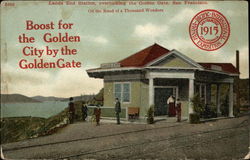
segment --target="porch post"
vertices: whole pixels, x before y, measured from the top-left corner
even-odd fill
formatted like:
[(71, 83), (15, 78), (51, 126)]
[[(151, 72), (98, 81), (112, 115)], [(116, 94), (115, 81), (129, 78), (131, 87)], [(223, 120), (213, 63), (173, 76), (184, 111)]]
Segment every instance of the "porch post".
[(206, 104), (209, 104), (210, 106), (211, 100), (211, 84), (209, 83), (207, 84), (206, 85)]
[(234, 99), (233, 92), (233, 83), (230, 83), (229, 86), (229, 117), (234, 117), (233, 112), (233, 97)]
[(153, 78), (149, 78), (149, 107), (152, 105), (154, 105), (154, 88), (153, 83), (154, 79)]
[(194, 79), (190, 78), (189, 79), (189, 105), (188, 112), (189, 114), (193, 113), (193, 106), (191, 100), (193, 98), (194, 94)]
[(199, 87), (199, 96), (201, 99), (202, 95), (202, 86), (200, 82)]
[(217, 104), (216, 103), (217, 107), (217, 116), (221, 115), (220, 104), (221, 106), (220, 101), (220, 84), (217, 84), (216, 90), (217, 88), (216, 93), (216, 102)]

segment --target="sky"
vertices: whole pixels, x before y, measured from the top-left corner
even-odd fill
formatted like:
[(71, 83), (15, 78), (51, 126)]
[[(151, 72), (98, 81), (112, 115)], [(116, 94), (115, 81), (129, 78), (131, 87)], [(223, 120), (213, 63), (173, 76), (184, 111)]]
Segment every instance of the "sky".
[[(116, 62), (135, 53), (140, 50), (156, 43), (170, 50), (175, 49), (179, 51), (197, 62), (218, 62), (231, 63), (235, 65), (235, 51), (240, 50), (240, 66), (241, 78), (249, 78), (249, 72), (248, 19), (248, 7), (247, 2), (241, 1), (233, 1), (209, 2), (205, 5), (151, 5), (136, 5), (132, 6), (102, 5), (89, 6), (77, 5), (50, 5), (44, 0), (43, 2), (14, 2), (15, 6), (11, 7), (7, 7), (1, 4), (1, 93), (16, 93), (23, 94), (27, 96), (34, 96), (38, 95), (64, 97), (77, 96), (83, 94), (93, 94), (98, 92), (103, 86), (103, 80), (99, 79), (89, 78), (86, 72), (87, 69), (99, 67), (101, 63)], [(229, 39), (223, 47), (215, 51), (205, 51), (200, 49), (194, 45), (189, 36), (188, 28), (191, 20), (196, 14), (205, 9), (213, 9), (217, 10), (223, 14), (229, 22), (231, 31)], [(22, 49), (27, 46), (43, 49), (47, 46), (54, 48), (59, 48), (67, 44), (68, 47), (77, 49), (77, 54), (72, 56), (57, 56), (55, 59), (48, 56), (41, 57), (47, 61), (54, 61), (60, 58), (64, 58), (69, 61), (73, 59), (82, 62), (82, 68), (58, 69), (21, 69), (18, 65), (19, 61), (24, 58), (30, 61), (38, 57), (32, 56), (25, 57), (22, 53)], [(72, 29), (68, 30), (25, 30), (26, 20), (30, 20), (38, 24), (54, 22), (56, 25), (60, 19), (66, 23), (73, 23)], [(67, 32), (72, 35), (80, 36), (81, 41), (77, 43), (53, 43), (49, 44), (43, 41), (41, 37), (46, 33), (50, 33), (55, 35), (59, 32)], [(163, 9), (165, 12), (137, 13), (89, 13), (89, 9), (124, 9), (126, 8), (130, 9), (151, 8)], [(18, 43), (18, 36), (24, 33), (28, 36), (33, 36), (37, 39), (35, 43)]]

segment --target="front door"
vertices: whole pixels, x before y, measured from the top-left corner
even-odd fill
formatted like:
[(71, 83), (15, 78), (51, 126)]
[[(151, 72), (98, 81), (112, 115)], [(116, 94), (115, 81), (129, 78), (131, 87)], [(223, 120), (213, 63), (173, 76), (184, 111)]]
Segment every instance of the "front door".
[(174, 88), (155, 88), (154, 99), (155, 109), (154, 107), (155, 111), (154, 114), (155, 116), (166, 115), (168, 114), (168, 109), (167, 100), (170, 95), (174, 95), (175, 97), (174, 92)]

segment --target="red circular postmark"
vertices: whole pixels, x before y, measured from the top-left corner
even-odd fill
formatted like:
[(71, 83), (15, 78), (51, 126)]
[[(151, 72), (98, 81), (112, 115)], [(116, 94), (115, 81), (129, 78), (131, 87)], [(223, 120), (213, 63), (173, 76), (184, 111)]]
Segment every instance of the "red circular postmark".
[(190, 37), (194, 44), (199, 48), (203, 50), (209, 51), (213, 51), (218, 49), (222, 47), (227, 41), (230, 35), (230, 26), (225, 16), (216, 10), (211, 9), (207, 9), (200, 12), (195, 15), (191, 21), (189, 27), (189, 31)]

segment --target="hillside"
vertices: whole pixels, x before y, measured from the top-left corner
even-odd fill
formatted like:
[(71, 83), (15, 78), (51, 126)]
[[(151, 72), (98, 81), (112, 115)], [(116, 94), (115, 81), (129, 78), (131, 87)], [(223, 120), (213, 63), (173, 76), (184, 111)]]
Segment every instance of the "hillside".
[(34, 117), (11, 117), (9, 118), (1, 118), (1, 127), (0, 131), (1, 137), (1, 143), (6, 143), (13, 142), (25, 139), (27, 139), (42, 131), (44, 124), (46, 119), (42, 118)]
[(91, 99), (87, 102), (91, 105), (97, 105), (98, 104), (103, 105), (103, 103), (104, 97), (103, 99), (104, 95), (104, 88), (102, 88), (96, 95), (91, 98), (93, 99)]
[[(65, 109), (56, 115), (53, 116), (48, 118), (28, 117), (15, 117), (1, 118), (1, 126), (0, 131), (1, 139), (1, 143), (7, 143), (14, 142), (26, 139), (38, 137), (52, 134), (65, 127), (69, 123), (68, 120), (68, 108), (65, 108)], [(77, 101), (79, 102), (75, 102), (76, 116), (76, 120), (74, 121), (82, 121), (81, 102)], [(91, 112), (90, 116), (93, 113)]]
[[(52, 96), (44, 97), (46, 96), (42, 96), (38, 95), (40, 96), (35, 96), (30, 98), (40, 101), (44, 102), (42, 101), (69, 101), (69, 98), (56, 97)], [(74, 101), (88, 101), (92, 99), (94, 99), (92, 98), (96, 95), (84, 95), (80, 96), (76, 96), (72, 98), (74, 98)]]
[(1, 94), (1, 102), (4, 103), (17, 103), (22, 102), (22, 103), (37, 102), (41, 102), (39, 101), (26, 96), (19, 94)]
[(51, 96), (46, 97), (42, 96), (35, 96), (30, 98), (40, 101), (61, 101), (66, 99), (64, 98), (63, 98)]
[[(23, 103), (36, 102), (53, 101), (69, 101), (69, 98), (56, 97), (52, 96), (47, 96), (49, 97), (43, 96), (37, 96), (29, 97), (19, 94), (1, 94), (1, 102), (4, 103)], [(95, 95), (84, 95), (80, 96), (76, 96), (72, 98), (74, 98), (74, 101), (89, 101), (93, 99)]]

